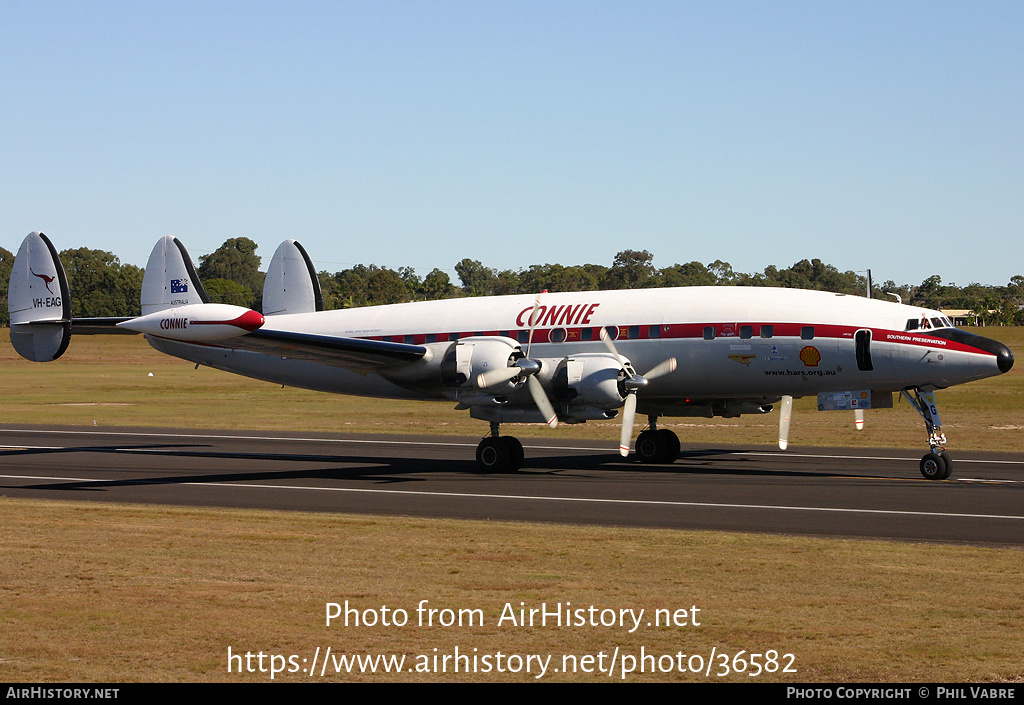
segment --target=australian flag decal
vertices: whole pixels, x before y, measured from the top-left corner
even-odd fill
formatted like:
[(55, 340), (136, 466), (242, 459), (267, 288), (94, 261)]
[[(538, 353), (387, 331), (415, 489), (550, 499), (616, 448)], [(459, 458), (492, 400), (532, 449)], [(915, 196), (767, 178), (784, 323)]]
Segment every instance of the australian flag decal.
[(188, 293), (188, 279), (171, 279), (171, 285), (170, 290), (172, 294), (183, 293)]

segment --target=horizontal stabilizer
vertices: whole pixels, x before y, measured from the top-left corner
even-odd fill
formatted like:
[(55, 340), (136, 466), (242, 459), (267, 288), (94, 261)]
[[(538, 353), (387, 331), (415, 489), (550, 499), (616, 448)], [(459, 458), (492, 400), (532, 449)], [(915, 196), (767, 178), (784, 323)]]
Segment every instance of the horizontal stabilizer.
[(14, 261), (9, 282), (8, 303), (11, 325), (10, 334), (13, 347), (24, 358), (39, 362), (51, 361), (60, 357), (68, 347), (71, 331), (71, 305), (68, 285), (64, 270), (56, 251), (49, 239), (41, 232), (32, 232), (25, 238)]
[(268, 269), (263, 291), (263, 311), (265, 315), (276, 315), (314, 312), (323, 310), (323, 297), (317, 274), (307, 253), (298, 241), (290, 239), (282, 242), (275, 252)]
[(209, 298), (198, 277), (190, 257), (180, 241), (171, 236), (165, 236), (158, 241), (151, 254), (146, 267), (143, 279), (141, 301), (142, 314), (144, 316), (167, 309), (209, 302)]
[(88, 318), (74, 318), (72, 321), (72, 330), (73, 334), (78, 335), (83, 334), (87, 335), (104, 334), (128, 334), (133, 335), (138, 333), (135, 331), (119, 327), (118, 324), (132, 319), (132, 317), (90, 317)]

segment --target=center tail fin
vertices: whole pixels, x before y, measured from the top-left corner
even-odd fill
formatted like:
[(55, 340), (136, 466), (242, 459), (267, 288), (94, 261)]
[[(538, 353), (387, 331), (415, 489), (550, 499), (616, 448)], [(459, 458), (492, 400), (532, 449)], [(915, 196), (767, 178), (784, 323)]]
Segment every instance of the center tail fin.
[(210, 299), (199, 279), (192, 261), (184, 247), (176, 237), (166, 236), (157, 241), (148, 261), (143, 278), (141, 298), (141, 308), (143, 316), (167, 309), (192, 304), (209, 303)]
[(290, 239), (282, 242), (275, 252), (268, 269), (263, 291), (263, 311), (265, 315), (277, 315), (314, 312), (323, 310), (323, 297), (316, 271), (305, 249), (296, 240)]

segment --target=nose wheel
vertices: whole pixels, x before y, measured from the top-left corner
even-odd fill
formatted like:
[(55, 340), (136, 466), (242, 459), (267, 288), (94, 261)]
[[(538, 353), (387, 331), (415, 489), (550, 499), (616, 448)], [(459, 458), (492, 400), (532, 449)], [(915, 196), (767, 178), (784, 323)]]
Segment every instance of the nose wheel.
[(931, 480), (939, 480), (946, 479), (950, 476), (952, 468), (950, 459), (947, 453), (943, 452), (941, 454), (933, 451), (925, 455), (920, 462), (920, 471), (925, 478)]
[(909, 390), (902, 390), (901, 395), (913, 407), (923, 419), (928, 433), (928, 442), (931, 450), (920, 460), (920, 470), (925, 479), (932, 480), (943, 480), (949, 478), (952, 472), (952, 462), (945, 448), (946, 438), (941, 429), (941, 423), (933, 390), (925, 391), (916, 388)]

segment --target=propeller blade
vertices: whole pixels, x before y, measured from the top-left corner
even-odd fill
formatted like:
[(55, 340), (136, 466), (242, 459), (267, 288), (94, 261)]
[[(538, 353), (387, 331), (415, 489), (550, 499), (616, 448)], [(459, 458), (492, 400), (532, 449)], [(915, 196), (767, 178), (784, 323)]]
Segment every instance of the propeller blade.
[(527, 379), (527, 383), (532, 396), (535, 403), (545, 419), (545, 423), (553, 428), (557, 426), (558, 422), (557, 416), (540, 382), (536, 377), (531, 375)]
[(643, 375), (648, 381), (672, 372), (676, 369), (677, 363), (676, 358), (673, 357), (668, 359), (657, 365), (645, 374)]
[(791, 417), (792, 413), (793, 397), (788, 395), (784, 395), (781, 400), (779, 428), (779, 446), (781, 450), (786, 450), (788, 446), (788, 440)]
[[(533, 308), (527, 322), (528, 322), (529, 327), (526, 356), (529, 359), (532, 346), (532, 340), (536, 323), (536, 315), (541, 303), (541, 294), (538, 294)], [(546, 293), (546, 289), (542, 293)]]
[(855, 426), (857, 430), (863, 430), (864, 426), (864, 410), (859, 408), (854, 410), (855, 414)]
[(519, 367), (512, 366), (504, 368), (492, 370), (479, 374), (475, 381), (476, 387), (480, 389), (486, 389), (506, 382), (514, 378), (520, 374), (522, 370)]
[(606, 328), (602, 327), (600, 331), (600, 338), (605, 344), (607, 348), (616, 358), (620, 366), (625, 370), (626, 362), (618, 352)]
[(623, 457), (628, 457), (632, 435), (637, 402), (636, 394), (628, 394), (625, 401), (623, 412), (623, 418), (620, 439), (619, 453)]

